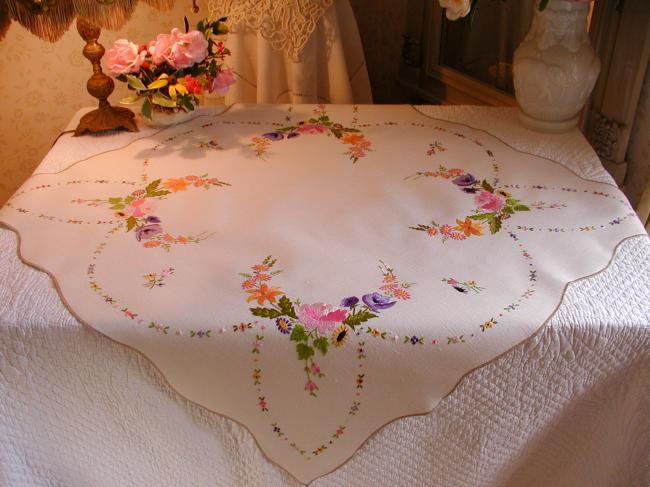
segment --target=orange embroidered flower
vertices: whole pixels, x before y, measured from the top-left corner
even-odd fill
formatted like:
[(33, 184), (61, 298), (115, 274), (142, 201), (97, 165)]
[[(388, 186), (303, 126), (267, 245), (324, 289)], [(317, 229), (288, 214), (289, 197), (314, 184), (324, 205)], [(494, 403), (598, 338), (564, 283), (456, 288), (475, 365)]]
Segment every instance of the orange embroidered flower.
[(259, 273), (260, 272), (264, 272), (269, 270), (269, 266), (264, 264), (259, 264), (252, 267), (252, 270)]
[(468, 217), (463, 221), (456, 219), (457, 226), (454, 228), (457, 230), (463, 232), (465, 236), (470, 237), (473, 235), (479, 236), (483, 236), (483, 228), (480, 224), (473, 221)]
[(408, 300), (412, 297), (411, 296), (409, 292), (402, 288), (398, 288), (397, 290), (393, 291), (393, 296), (398, 299), (403, 300)]
[(432, 237), (436, 235), (438, 232), (438, 231), (435, 227), (431, 226), (433, 227), (429, 227), (428, 231), (427, 229), (427, 234)]
[(163, 184), (165, 187), (173, 192), (177, 192), (182, 190), (186, 190), (189, 184), (185, 178), (175, 178), (177, 179), (172, 178), (165, 181)]
[(341, 141), (345, 144), (354, 145), (358, 145), (364, 142), (365, 142), (365, 137), (362, 135), (353, 133), (350, 133), (346, 134), (341, 137)]
[(155, 240), (148, 240), (142, 245), (146, 248), (152, 248), (160, 246), (160, 242)]
[(257, 282), (257, 279), (255, 278), (251, 278), (246, 280), (242, 283), (242, 288), (245, 289), (250, 289), (254, 287)]
[(170, 234), (165, 234), (163, 238), (166, 242), (173, 242), (175, 240), (173, 236)]
[(276, 300), (277, 296), (284, 294), (278, 287), (271, 287), (264, 283), (262, 283), (259, 288), (249, 290), (245, 291), (251, 295), (247, 298), (247, 302), (251, 302), (257, 300), (259, 305), (263, 305), (266, 300), (273, 304)]

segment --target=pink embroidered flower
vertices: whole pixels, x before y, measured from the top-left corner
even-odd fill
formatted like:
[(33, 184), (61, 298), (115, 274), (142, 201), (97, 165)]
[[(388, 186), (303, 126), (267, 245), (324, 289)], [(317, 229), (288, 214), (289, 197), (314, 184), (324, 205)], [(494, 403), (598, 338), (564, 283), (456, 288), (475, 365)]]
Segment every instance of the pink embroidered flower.
[(126, 214), (136, 218), (142, 217), (153, 210), (153, 206), (149, 203), (143, 198), (141, 198), (132, 201), (124, 210)]
[(309, 304), (302, 305), (298, 310), (297, 314), (299, 321), (309, 330), (317, 329), (320, 333), (325, 334), (330, 332), (336, 327), (337, 323), (344, 321), (347, 317), (347, 311), (345, 310), (321, 303)]
[(215, 78), (211, 78), (209, 86), (209, 93), (216, 92), (221, 96), (225, 95), (229, 89), (230, 85), (234, 84), (236, 80), (233, 72), (229, 69), (222, 69)]
[(321, 134), (326, 132), (326, 127), (322, 125), (318, 124), (303, 124), (296, 129), (296, 131), (301, 133), (308, 134)]
[(149, 51), (155, 64), (168, 63), (172, 68), (179, 69), (187, 68), (198, 62), (202, 61), (208, 54), (207, 49), (208, 43), (203, 34), (196, 30), (185, 33), (183, 33), (175, 27), (170, 34), (159, 34), (155, 40), (149, 43)]
[(137, 72), (145, 59), (146, 51), (141, 52), (136, 44), (132, 43), (125, 39), (118, 39), (106, 53), (104, 58), (107, 68), (111, 74), (116, 76), (123, 74)]
[(305, 385), (305, 390), (309, 392), (310, 394), (314, 394), (314, 391), (318, 389), (317, 385), (312, 381), (310, 380), (308, 380)]
[(504, 202), (502, 198), (494, 194), (487, 191), (483, 191), (475, 197), (475, 201), (476, 205), (485, 210), (492, 212), (497, 212), (504, 206)]

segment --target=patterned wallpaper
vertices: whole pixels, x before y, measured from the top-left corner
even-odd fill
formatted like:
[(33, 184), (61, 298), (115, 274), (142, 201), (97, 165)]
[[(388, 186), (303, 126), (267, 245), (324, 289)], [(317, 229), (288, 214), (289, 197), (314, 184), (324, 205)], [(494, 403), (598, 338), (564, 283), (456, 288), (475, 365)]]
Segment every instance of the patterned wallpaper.
[[(81, 107), (96, 105), (96, 100), (86, 92), (85, 83), (92, 73), (91, 66), (81, 53), (84, 43), (73, 24), (61, 40), (55, 43), (49, 43), (34, 36), (17, 24), (13, 22), (5, 39), (0, 42), (0, 89), (4, 95), (0, 112), (0, 206), (4, 203), (33, 171), (49, 149), (57, 136), (66, 126), (74, 113)], [(125, 37), (137, 42), (146, 42), (160, 32), (169, 30), (174, 26), (182, 28), (184, 15), (188, 16), (191, 23), (195, 23), (197, 16), (191, 16), (191, 1), (179, 0), (171, 11), (161, 12), (154, 10), (141, 2), (129, 22), (119, 32), (103, 31), (99, 41), (107, 48), (116, 39)], [(125, 88), (117, 88), (110, 99), (115, 104), (124, 96)]]

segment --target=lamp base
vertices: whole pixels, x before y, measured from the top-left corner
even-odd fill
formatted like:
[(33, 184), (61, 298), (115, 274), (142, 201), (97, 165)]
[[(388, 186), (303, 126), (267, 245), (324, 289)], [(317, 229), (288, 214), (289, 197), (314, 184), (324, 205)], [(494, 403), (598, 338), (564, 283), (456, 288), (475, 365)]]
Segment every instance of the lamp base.
[(80, 136), (87, 132), (95, 133), (118, 129), (123, 129), (136, 133), (138, 129), (134, 119), (135, 115), (131, 110), (121, 107), (114, 107), (108, 104), (104, 106), (100, 103), (100, 107), (84, 115), (81, 119), (75, 131), (74, 136)]

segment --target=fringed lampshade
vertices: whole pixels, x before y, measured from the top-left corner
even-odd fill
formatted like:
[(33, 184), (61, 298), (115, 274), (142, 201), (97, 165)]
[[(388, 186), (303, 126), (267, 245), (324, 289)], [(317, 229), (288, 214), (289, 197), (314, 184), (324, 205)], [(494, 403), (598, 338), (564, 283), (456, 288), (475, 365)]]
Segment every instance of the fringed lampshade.
[[(97, 41), (102, 28), (118, 30), (128, 21), (137, 6), (138, 0), (0, 0), (0, 40), (3, 39), (12, 21), (16, 21), (32, 33), (42, 39), (53, 42), (61, 38), (76, 17), (78, 31), (86, 43), (83, 51), (84, 55), (93, 65), (93, 74), (86, 86), (90, 94), (99, 100), (99, 108), (85, 115), (76, 130), (74, 135), (81, 135), (87, 131), (98, 132), (115, 129), (124, 129), (137, 132), (133, 112), (125, 108), (111, 106), (107, 100), (114, 88), (114, 81), (102, 72), (100, 62), (105, 50)], [(158, 10), (167, 10), (173, 6), (175, 0), (143, 0), (149, 5)]]

